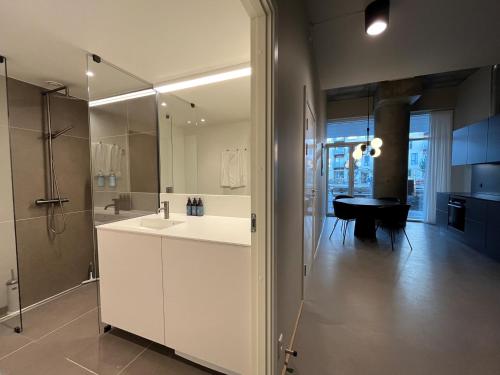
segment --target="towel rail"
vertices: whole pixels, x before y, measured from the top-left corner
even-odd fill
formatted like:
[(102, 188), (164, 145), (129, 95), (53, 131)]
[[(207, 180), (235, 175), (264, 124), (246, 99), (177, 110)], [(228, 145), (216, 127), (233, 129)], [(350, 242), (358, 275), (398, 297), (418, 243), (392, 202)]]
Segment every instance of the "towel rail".
[(58, 199), (56, 198), (50, 199), (41, 198), (34, 201), (37, 206), (44, 205), (55, 204), (64, 203), (68, 203), (69, 201), (69, 199), (68, 198), (64, 198)]

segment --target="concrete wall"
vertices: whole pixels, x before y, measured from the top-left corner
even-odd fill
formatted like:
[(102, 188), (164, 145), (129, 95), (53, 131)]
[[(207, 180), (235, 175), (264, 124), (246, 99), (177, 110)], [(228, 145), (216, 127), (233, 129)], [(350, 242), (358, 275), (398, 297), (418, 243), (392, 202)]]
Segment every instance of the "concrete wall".
[[(311, 45), (308, 39), (308, 22), (303, 0), (275, 0), (277, 15), (276, 35), (278, 48), (276, 67), (277, 78), (276, 95), (276, 118), (275, 129), (277, 157), (276, 166), (276, 203), (275, 212), (277, 279), (277, 324), (276, 338), (282, 333), (284, 337), (284, 344), (289, 345), (302, 298), (302, 275), (303, 269), (302, 256), (303, 204), (304, 125), (303, 92), (306, 85), (309, 99), (315, 108), (317, 121), (317, 134), (324, 137), (324, 105), (320, 105), (321, 101), (325, 100), (323, 95), (318, 94), (318, 83), (313, 60)], [(317, 220), (322, 220), (324, 207), (318, 203)], [(319, 196), (324, 195), (324, 179), (320, 184)], [(277, 363), (280, 372), (284, 357), (283, 352)]]
[[(457, 87), (445, 88), (427, 89), (423, 91), (421, 98), (410, 107), (410, 111), (414, 112), (419, 111), (446, 110), (446, 109), (454, 109), (457, 101), (457, 95), (458, 91)], [(367, 113), (367, 98), (359, 98), (353, 99), (327, 102), (327, 116), (328, 120), (355, 117), (365, 117)], [(372, 97), (370, 97), (370, 116), (372, 113)]]

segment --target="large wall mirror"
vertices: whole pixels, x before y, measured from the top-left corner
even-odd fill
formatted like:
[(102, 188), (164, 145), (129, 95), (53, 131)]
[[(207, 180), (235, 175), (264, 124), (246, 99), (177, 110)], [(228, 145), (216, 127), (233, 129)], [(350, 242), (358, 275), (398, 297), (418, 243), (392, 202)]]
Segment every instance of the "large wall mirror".
[(159, 95), (158, 102), (161, 185), (161, 191), (165, 193), (230, 195), (250, 195), (250, 76), (236, 79)]

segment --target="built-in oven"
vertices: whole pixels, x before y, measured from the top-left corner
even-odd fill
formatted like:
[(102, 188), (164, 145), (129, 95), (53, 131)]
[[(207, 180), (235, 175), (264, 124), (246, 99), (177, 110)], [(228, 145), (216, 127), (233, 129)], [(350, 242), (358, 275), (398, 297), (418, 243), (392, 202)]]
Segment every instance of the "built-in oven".
[(465, 219), (466, 203), (465, 199), (455, 198), (457, 197), (450, 197), (448, 203), (448, 225), (460, 231), (464, 232), (465, 228)]

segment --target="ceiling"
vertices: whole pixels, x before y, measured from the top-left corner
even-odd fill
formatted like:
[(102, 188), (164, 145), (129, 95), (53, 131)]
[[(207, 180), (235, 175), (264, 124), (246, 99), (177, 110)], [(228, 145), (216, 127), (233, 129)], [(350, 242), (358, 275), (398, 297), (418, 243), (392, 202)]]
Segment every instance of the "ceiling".
[[(245, 77), (179, 91), (175, 95), (167, 94), (161, 94), (158, 101), (167, 103), (166, 107), (160, 106), (160, 122), (164, 119), (166, 114), (171, 115), (176, 126), (195, 126), (196, 120), (201, 125), (207, 126), (236, 123), (250, 120), (250, 96), (251, 92), (250, 85), (250, 77)], [(206, 120), (203, 124), (199, 121), (202, 117)], [(196, 107), (192, 108), (189, 103), (194, 103)], [(188, 119), (192, 124), (187, 124)]]
[(314, 51), (322, 90), (430, 74), (484, 66), (500, 62), (500, 24), (497, 19), (500, 12), (500, 0), (459, 1), (455, 0), (391, 0), (390, 21), (388, 31), (377, 37), (368, 37), (364, 31), (364, 8), (371, 0), (307, 0), (307, 5), (310, 19), (313, 24), (312, 29)]
[(250, 19), (238, 0), (149, 0), (145, 1), (129, 0), (94, 0), (78, 1), (56, 0), (0, 0), (0, 53), (8, 58), (9, 76), (43, 86), (45, 81), (52, 80), (68, 85), (75, 96), (86, 97), (87, 52), (94, 53), (117, 66), (151, 83), (159, 83), (178, 78), (248, 62), (250, 58)]

